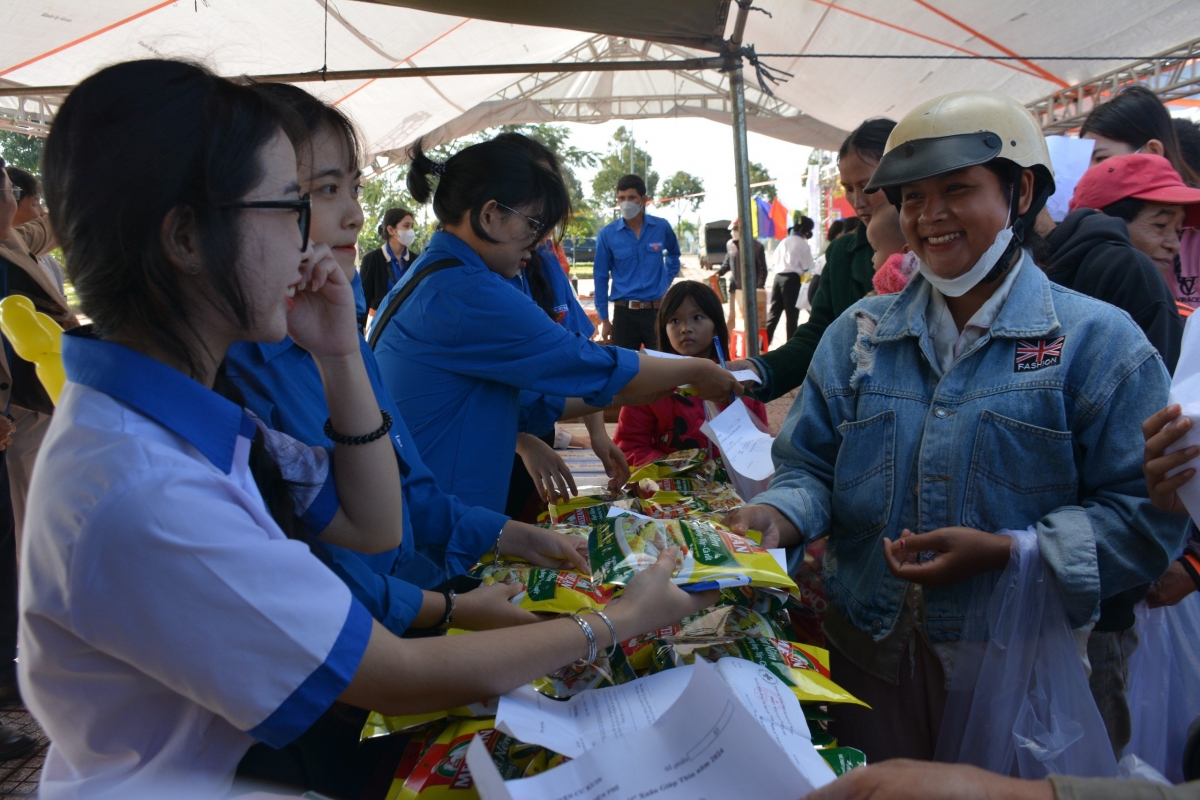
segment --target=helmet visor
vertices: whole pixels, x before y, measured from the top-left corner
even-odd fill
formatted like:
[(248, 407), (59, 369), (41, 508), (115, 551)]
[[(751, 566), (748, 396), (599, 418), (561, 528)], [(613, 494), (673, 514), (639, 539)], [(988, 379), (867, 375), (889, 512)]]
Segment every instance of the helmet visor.
[(1004, 145), (997, 134), (985, 131), (971, 133), (911, 140), (897, 146), (885, 153), (864, 192), (871, 193), (880, 189), (891, 188), (961, 169), (986, 163), (999, 157)]

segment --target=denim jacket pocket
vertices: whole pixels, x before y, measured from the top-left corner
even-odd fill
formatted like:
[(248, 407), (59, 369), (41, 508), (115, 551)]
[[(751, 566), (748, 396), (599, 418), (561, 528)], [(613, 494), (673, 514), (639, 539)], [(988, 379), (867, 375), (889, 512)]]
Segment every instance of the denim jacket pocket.
[(963, 525), (987, 531), (1025, 528), (1056, 508), (1078, 503), (1078, 478), (1071, 432), (1048, 429), (1015, 420), (985, 409), (981, 415), (975, 438), (963, 509)]
[(844, 540), (854, 542), (876, 535), (885, 527), (890, 514), (894, 492), (896, 415), (895, 410), (888, 410), (864, 420), (844, 423), (837, 427), (843, 439), (835, 462), (832, 501), (832, 533)]

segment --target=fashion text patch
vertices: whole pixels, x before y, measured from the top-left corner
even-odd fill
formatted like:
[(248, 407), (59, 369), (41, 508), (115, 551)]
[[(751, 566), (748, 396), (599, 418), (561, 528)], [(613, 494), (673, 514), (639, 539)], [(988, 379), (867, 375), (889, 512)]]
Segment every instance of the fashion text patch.
[(1014, 368), (1014, 372), (1023, 372), (1039, 370), (1045, 367), (1058, 365), (1061, 361), (1062, 350), (1065, 340), (1065, 335), (1053, 340), (1019, 340), (1016, 347)]

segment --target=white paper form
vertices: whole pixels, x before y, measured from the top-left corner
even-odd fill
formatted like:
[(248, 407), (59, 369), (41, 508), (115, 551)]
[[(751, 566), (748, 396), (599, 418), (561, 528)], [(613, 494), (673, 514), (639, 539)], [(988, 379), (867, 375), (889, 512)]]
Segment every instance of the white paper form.
[[(497, 713), (496, 728), (524, 742), (541, 745), (575, 759), (593, 747), (632, 735), (653, 725), (683, 694), (692, 678), (693, 665), (652, 675), (627, 684), (585, 692), (564, 702), (545, 697), (527, 686), (501, 697)], [(768, 670), (751, 662), (736, 658), (719, 660), (713, 669), (745, 709), (754, 717), (799, 770), (817, 787), (833, 779), (833, 773), (813, 747), (808, 727), (796, 695)]]
[(468, 749), (467, 762), (482, 800), (624, 800), (652, 795), (658, 800), (690, 800), (702, 796), (708, 800), (740, 800), (751, 795), (758, 800), (792, 800), (833, 779), (828, 767), (811, 778), (801, 771), (720, 677), (714, 666), (702, 661), (692, 668), (690, 679), (677, 701), (650, 726), (623, 737), (597, 745), (570, 762), (535, 777), (504, 782), (478, 736)]
[(1084, 173), (1089, 168), (1095, 140), (1070, 138), (1062, 136), (1047, 136), (1046, 141), (1053, 168), (1056, 190), (1047, 202), (1047, 210), (1055, 222), (1061, 222), (1069, 211), (1069, 204), (1076, 185)]
[[(1169, 393), (1168, 404), (1180, 404), (1183, 416), (1190, 417), (1193, 424), (1191, 429), (1167, 451), (1172, 452), (1200, 444), (1200, 322), (1194, 322), (1193, 318), (1200, 315), (1194, 314), (1186, 321), (1180, 354)], [(1200, 520), (1200, 478), (1194, 478), (1179, 488), (1177, 492), (1193, 520)], [(1168, 474), (1172, 476), (1186, 469), (1200, 466), (1199, 458), (1190, 461)]]
[(730, 370), (731, 375), (740, 383), (761, 383), (761, 379), (759, 377), (753, 370), (747, 369), (741, 370)]
[(759, 428), (741, 399), (737, 399), (713, 419), (705, 423), (701, 429), (719, 448), (727, 466), (749, 479), (757, 481), (769, 479), (775, 471), (770, 451), (775, 438)]

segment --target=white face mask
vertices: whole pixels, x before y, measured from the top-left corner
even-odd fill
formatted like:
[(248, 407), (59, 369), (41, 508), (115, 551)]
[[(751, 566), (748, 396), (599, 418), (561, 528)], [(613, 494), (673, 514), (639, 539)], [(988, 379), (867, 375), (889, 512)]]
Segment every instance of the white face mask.
[(397, 234), (397, 238), (404, 247), (408, 247), (412, 245), (415, 240), (415, 231), (410, 229), (406, 230), (400, 230)]
[(955, 278), (949, 279), (939, 276), (924, 262), (918, 259), (918, 271), (935, 287), (943, 294), (950, 297), (960, 297), (981, 282), (993, 268), (1012, 240), (1013, 232), (1011, 227), (1007, 227), (998, 233), (994, 242), (971, 269)]
[(638, 216), (642, 209), (641, 204), (633, 201), (626, 201), (618, 203), (621, 216), (626, 220), (630, 220)]

